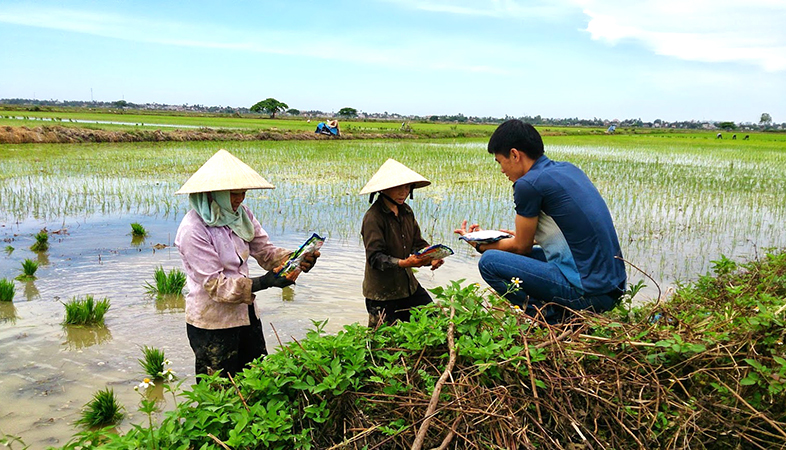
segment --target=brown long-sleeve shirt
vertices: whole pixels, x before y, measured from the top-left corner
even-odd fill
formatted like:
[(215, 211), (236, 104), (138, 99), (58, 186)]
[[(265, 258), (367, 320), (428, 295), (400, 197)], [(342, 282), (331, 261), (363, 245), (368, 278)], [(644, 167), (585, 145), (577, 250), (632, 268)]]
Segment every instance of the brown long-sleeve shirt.
[(398, 261), (429, 245), (422, 237), (420, 228), (411, 209), (406, 203), (398, 206), (398, 215), (394, 214), (380, 197), (367, 211), (363, 219), (361, 233), (364, 242), (366, 255), (365, 274), (363, 282), (363, 295), (368, 299), (380, 301), (401, 299), (411, 296), (419, 286), (411, 268), (402, 268), (398, 266)]

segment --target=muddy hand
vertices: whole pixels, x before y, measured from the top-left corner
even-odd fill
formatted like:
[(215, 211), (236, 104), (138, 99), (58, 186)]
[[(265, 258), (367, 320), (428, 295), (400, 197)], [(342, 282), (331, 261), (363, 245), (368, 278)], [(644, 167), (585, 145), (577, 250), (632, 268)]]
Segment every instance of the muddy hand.
[(313, 251), (315, 252), (308, 253), (304, 255), (300, 263), (300, 269), (304, 272), (309, 272), (313, 267), (318, 259), (322, 254), (317, 250)]
[(403, 268), (412, 267), (421, 267), (427, 265), (431, 263), (431, 258), (427, 256), (419, 256), (413, 254), (407, 258), (399, 261), (399, 266)]
[(435, 270), (442, 266), (444, 263), (444, 259), (437, 259), (431, 261), (431, 270)]

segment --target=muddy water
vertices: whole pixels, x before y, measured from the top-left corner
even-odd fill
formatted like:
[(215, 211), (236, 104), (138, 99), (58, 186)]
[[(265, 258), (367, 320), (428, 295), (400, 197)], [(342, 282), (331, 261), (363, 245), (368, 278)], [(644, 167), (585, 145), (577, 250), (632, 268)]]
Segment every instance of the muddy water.
[[(133, 388), (144, 376), (137, 360), (142, 357), (141, 347), (146, 345), (163, 349), (178, 376), (186, 378), (185, 387), (193, 381), (193, 355), (186, 339), (183, 298), (153, 299), (145, 293), (145, 282), (151, 282), (154, 269), (161, 265), (167, 270), (181, 267), (177, 250), (171, 247), (155, 250), (155, 244), (170, 245), (181, 217), (158, 218), (146, 216), (116, 215), (111, 217), (98, 216), (55, 223), (29, 221), (0, 227), (0, 236), (14, 251), (0, 253), (0, 277), (12, 279), (21, 272), (21, 262), (27, 258), (40, 262), (34, 282), (16, 282), (17, 293), (13, 304), (0, 304), (0, 408), (0, 432), (21, 437), (32, 448), (63, 445), (75, 432), (73, 425), (83, 405), (100, 389), (112, 387), (129, 415), (119, 427), (122, 431), (147, 420), (136, 408), (141, 397)], [(363, 270), (363, 249), (359, 239), (327, 239), (317, 266), (311, 273), (303, 275), (292, 289), (263, 291), (258, 295), (256, 305), (265, 328), (268, 350), (275, 351), (278, 344), (272, 326), (284, 342), (303, 337), (312, 320), (330, 319), (325, 330), (335, 333), (348, 323), (367, 321), (361, 289)], [(63, 327), (64, 308), (61, 302), (87, 293), (97, 299), (110, 298), (111, 304), (103, 328)], [(447, 284), (450, 280), (465, 279), (469, 282), (482, 282), (476, 266), (476, 258), (467, 252), (459, 252), (437, 271), (421, 270), (417, 276), (426, 289)], [(44, 227), (59, 234), (50, 234), (50, 249), (44, 253), (35, 253), (29, 250), (34, 234)], [(310, 233), (277, 234), (271, 231), (271, 240), (278, 246), (295, 249)], [(132, 221), (142, 223), (151, 234), (142, 242), (133, 242), (129, 234)], [(164, 410), (172, 408), (174, 403), (170, 394), (161, 402)], [(258, 267), (251, 275), (262, 274)], [(460, 243), (451, 243), (456, 250)]]

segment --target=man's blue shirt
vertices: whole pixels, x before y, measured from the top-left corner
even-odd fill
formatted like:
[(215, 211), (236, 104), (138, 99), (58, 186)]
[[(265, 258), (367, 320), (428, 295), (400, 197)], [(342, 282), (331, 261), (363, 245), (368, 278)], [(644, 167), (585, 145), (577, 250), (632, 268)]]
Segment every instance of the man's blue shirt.
[(514, 201), (517, 214), (527, 218), (539, 217), (535, 240), (543, 248), (548, 262), (556, 264), (571, 284), (584, 294), (596, 295), (610, 292), (619, 287), (623, 287), (626, 277), (624, 262), (614, 256), (622, 257), (619, 241), (607, 205), (593, 184), (582, 170), (567, 162), (556, 162), (543, 155), (534, 164), (527, 173), (514, 183)]

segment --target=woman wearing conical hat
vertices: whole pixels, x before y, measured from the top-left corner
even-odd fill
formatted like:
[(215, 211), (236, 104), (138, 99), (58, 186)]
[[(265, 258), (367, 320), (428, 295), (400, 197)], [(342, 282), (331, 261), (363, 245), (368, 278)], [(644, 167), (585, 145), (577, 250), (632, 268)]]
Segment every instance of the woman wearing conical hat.
[[(254, 292), (271, 287), (283, 288), (294, 283), (295, 276), (279, 277), (272, 270), (281, 265), (292, 252), (272, 245), (268, 235), (248, 208), (241, 204), (248, 189), (271, 189), (275, 188), (254, 170), (225, 150), (218, 150), (181, 188), (176, 194), (188, 194), (191, 209), (184, 217), (178, 229), (175, 242), (181, 256), (187, 277), (186, 316), (188, 338), (195, 355), (195, 374), (205, 374), (212, 370), (232, 374), (242, 370), (246, 364), (267, 353), (261, 323), (254, 310)], [(264, 276), (249, 278), (248, 260), (252, 256), (267, 272)], [(304, 259), (300, 269), (307, 272), (313, 265), (320, 252), (316, 252)]]
[[(369, 317), (369, 327), (375, 327), (383, 321), (391, 325), (397, 320), (408, 321), (410, 317), (410, 308), (431, 303), (431, 298), (414, 276), (412, 268), (430, 265), (433, 271), (443, 264), (444, 260), (418, 256), (412, 254), (430, 245), (422, 238), (420, 228), (412, 210), (406, 203), (407, 197), (412, 198), (412, 190), (430, 185), (430, 181), (393, 159), (388, 159), (359, 193), (370, 195), (371, 206), (364, 215), (361, 232), (365, 246), (366, 260), (363, 284), (363, 293)], [(374, 201), (376, 193), (378, 198)]]

